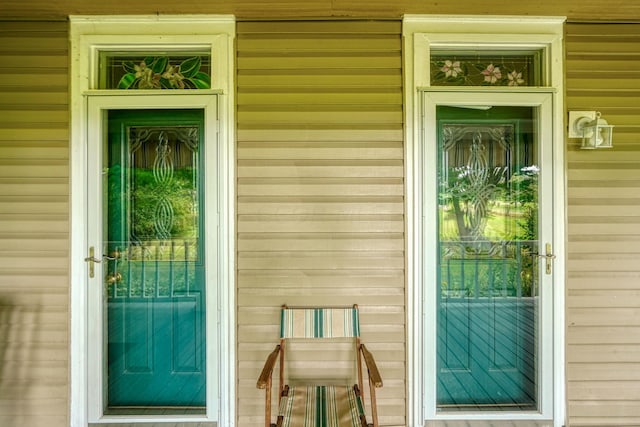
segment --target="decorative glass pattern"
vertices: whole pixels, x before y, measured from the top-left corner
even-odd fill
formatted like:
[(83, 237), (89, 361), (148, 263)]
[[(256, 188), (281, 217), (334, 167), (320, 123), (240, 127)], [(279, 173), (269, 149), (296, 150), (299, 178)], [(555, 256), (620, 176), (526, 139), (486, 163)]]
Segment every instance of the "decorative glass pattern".
[(209, 89), (211, 85), (211, 76), (210, 55), (202, 52), (166, 54), (124, 53), (101, 52), (100, 59), (99, 89)]
[(538, 251), (538, 177), (537, 144), (534, 130), (535, 110), (529, 107), (491, 107), (475, 109), (438, 106), (437, 110), (439, 138), (438, 157), (438, 238), (437, 385), (436, 398), (438, 411), (493, 411), (536, 410), (538, 406), (537, 383), (538, 355), (537, 351), (538, 287), (538, 261), (535, 255)]
[(441, 52), (437, 51), (431, 54), (430, 74), (432, 86), (541, 86), (540, 62), (538, 53), (521, 53), (459, 54), (452, 52)]
[(500, 252), (501, 248), (492, 248), (478, 243), (493, 241), (500, 246), (502, 242), (495, 237), (507, 240), (534, 240), (537, 234), (535, 214), (528, 220), (527, 214), (532, 215), (530, 209), (536, 205), (538, 169), (532, 159), (534, 153), (526, 134), (521, 134), (516, 142), (516, 135), (520, 127), (514, 123), (476, 124), (448, 123), (441, 126), (441, 138), (440, 199), (441, 213), (453, 219), (441, 231), (454, 240), (460, 241), (464, 251), (491, 256), (491, 252)]
[(458, 145), (467, 152), (460, 153), (465, 164), (458, 164), (445, 171), (445, 176), (442, 184), (452, 203), (459, 235), (460, 241), (473, 242), (483, 239), (489, 211), (498, 193), (498, 185), (504, 184), (508, 168), (494, 165), (490, 166), (488, 156), (488, 145), (495, 144), (495, 149), (507, 154), (513, 139), (513, 125), (478, 126), (468, 125), (444, 125), (442, 131), (442, 138), (443, 150), (447, 154), (451, 151), (455, 151)]
[(195, 109), (149, 109), (145, 110), (112, 110), (108, 111), (108, 137), (105, 141), (106, 181), (105, 241), (103, 266), (106, 304), (105, 359), (105, 413), (116, 415), (204, 414), (206, 400), (205, 267), (203, 261), (202, 181), (203, 111)]
[(190, 257), (197, 257), (196, 242), (198, 234), (198, 155), (198, 127), (160, 127), (129, 127), (130, 164), (131, 168), (130, 181), (130, 240), (141, 242), (166, 241), (170, 240), (185, 242), (185, 247), (191, 247)]

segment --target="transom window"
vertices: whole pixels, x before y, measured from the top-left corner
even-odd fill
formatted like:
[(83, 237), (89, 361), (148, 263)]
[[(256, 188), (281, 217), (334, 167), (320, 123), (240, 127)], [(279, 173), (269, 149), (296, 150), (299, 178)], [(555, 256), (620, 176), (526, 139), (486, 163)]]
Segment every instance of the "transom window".
[(518, 51), (492, 51), (452, 50), (442, 49), (431, 51), (430, 65), (431, 85), (436, 86), (543, 86), (541, 67), (541, 51), (526, 52)]
[(201, 50), (168, 51), (100, 51), (99, 58), (98, 89), (211, 89), (211, 55), (209, 51)]

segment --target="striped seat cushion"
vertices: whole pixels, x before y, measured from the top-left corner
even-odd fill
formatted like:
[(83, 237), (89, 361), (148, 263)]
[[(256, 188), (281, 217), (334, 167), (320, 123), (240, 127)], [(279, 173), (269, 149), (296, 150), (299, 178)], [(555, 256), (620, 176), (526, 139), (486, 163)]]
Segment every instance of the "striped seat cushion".
[(279, 413), (282, 418), (282, 427), (348, 427), (361, 426), (360, 416), (363, 412), (362, 404), (352, 387), (344, 386), (299, 386), (290, 388), (288, 395), (282, 398)]

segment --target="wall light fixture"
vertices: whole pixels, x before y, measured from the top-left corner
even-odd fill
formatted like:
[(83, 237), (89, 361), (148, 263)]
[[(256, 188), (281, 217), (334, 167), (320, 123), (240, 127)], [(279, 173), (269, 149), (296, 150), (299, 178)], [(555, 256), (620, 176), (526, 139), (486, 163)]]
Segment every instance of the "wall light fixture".
[(568, 134), (569, 138), (581, 138), (581, 149), (612, 148), (612, 143), (613, 125), (609, 125), (606, 120), (602, 119), (600, 112), (594, 111), (569, 111)]

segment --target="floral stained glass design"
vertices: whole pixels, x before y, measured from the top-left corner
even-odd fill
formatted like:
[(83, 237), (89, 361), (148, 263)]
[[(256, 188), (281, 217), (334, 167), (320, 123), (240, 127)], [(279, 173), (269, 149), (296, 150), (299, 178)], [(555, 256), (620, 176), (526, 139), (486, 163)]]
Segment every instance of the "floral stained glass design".
[(133, 54), (115, 54), (103, 53), (101, 57), (100, 80), (99, 85), (101, 89), (139, 89), (143, 90), (156, 89), (211, 89), (211, 71), (209, 55), (201, 54), (153, 55)]
[(540, 74), (537, 68), (537, 54), (493, 55), (460, 55), (449, 53), (432, 53), (430, 67), (431, 85), (436, 86), (535, 86), (540, 85)]

